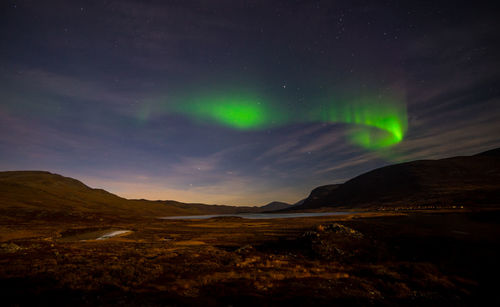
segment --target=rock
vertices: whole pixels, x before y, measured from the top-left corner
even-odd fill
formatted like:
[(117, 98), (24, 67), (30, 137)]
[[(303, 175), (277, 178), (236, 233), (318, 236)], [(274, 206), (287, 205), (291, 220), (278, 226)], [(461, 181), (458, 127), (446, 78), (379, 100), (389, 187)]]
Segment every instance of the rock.
[(355, 252), (350, 246), (364, 237), (363, 234), (353, 229), (337, 223), (322, 225), (317, 226), (315, 230), (308, 231), (302, 234), (301, 241), (310, 252), (317, 257), (330, 260), (343, 258), (353, 256)]
[(324, 231), (327, 232), (333, 232), (339, 234), (341, 234), (357, 238), (363, 238), (363, 234), (360, 232), (353, 229), (337, 223), (333, 223), (325, 226), (323, 226)]
[(12, 253), (16, 252), (23, 249), (21, 247), (13, 243), (4, 243), (0, 245), (0, 249), (5, 252)]
[(245, 245), (241, 247), (236, 250), (235, 252), (239, 254), (247, 254), (255, 250), (253, 246), (249, 245)]

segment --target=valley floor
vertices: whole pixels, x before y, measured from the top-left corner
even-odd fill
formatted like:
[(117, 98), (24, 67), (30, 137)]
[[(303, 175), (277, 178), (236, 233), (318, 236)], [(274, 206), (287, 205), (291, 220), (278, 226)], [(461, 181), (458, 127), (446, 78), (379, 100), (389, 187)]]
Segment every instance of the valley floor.
[(499, 304), (498, 291), (500, 231), (500, 210), (463, 210), (360, 213), (344, 216), (265, 220), (248, 220), (232, 217), (215, 218), (206, 220), (115, 219), (105, 218), (70, 222), (64, 219), (23, 221), (3, 218), (0, 222), (0, 290), (2, 304), (19, 305), (210, 305), (333, 305), (364, 305), (368, 304), (405, 305), (441, 304), (455, 305)]

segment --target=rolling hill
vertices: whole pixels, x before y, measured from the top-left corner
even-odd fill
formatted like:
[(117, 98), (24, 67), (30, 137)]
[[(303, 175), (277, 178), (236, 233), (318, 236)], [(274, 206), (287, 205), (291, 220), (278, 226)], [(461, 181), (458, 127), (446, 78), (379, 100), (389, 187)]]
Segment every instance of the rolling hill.
[(0, 173), (0, 213), (4, 216), (20, 216), (41, 217), (49, 215), (76, 216), (103, 214), (118, 216), (158, 216), (204, 214), (217, 214), (245, 212), (258, 212), (263, 210), (258, 207), (240, 207), (198, 204), (188, 204), (175, 201), (163, 201), (131, 200), (125, 199), (101, 189), (94, 189), (89, 187), (77, 180), (48, 172), (40, 171), (9, 171)]
[(421, 160), (387, 166), (362, 174), (342, 184), (320, 186), (313, 190), (303, 204), (291, 209), (309, 209), (323, 207), (348, 207), (355, 208), (387, 206), (453, 205), (500, 204), (500, 149), (495, 149), (472, 156), (462, 156), (436, 160)]
[(456, 157), (437, 160), (421, 160), (387, 166), (365, 173), (342, 184), (325, 185), (314, 189), (307, 198), (294, 205), (274, 201), (262, 207), (241, 207), (184, 203), (171, 200), (163, 201), (131, 200), (120, 197), (101, 189), (93, 189), (75, 179), (42, 171), (14, 171), (0, 172), (0, 213), (4, 218), (28, 216), (34, 218), (48, 216), (84, 216), (105, 214), (109, 216), (158, 216), (212, 214), (230, 214), (248, 212), (268, 212), (273, 211), (314, 209), (323, 207), (354, 208), (367, 208), (385, 206), (407, 207), (426, 205), (471, 205), (475, 204), (492, 205), (500, 204), (500, 149), (494, 149), (477, 155)]

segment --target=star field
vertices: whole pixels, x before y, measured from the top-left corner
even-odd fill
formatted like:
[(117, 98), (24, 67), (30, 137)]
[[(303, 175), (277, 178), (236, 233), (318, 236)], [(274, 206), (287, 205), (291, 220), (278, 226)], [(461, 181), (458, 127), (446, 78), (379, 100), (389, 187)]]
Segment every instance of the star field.
[(93, 187), (98, 187), (128, 198), (173, 199), (181, 201), (241, 205), (260, 205), (274, 200), (295, 202), (303, 198), (316, 186), (342, 182), (374, 168), (397, 162), (470, 154), (500, 146), (500, 43), (498, 33), (499, 24), (493, 4), (456, 1), (424, 1), (412, 3), (392, 1), (48, 1), (3, 1), (0, 9), (0, 170), (46, 170), (79, 179)]

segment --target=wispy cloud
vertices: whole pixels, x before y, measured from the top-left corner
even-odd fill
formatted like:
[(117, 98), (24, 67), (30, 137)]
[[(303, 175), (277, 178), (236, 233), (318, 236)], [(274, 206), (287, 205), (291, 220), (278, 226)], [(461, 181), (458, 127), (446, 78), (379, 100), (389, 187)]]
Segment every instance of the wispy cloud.
[[(139, 94), (132, 95), (130, 90), (125, 91), (122, 89), (111, 89), (106, 87), (103, 82), (87, 80), (82, 77), (78, 78), (73, 76), (40, 69), (27, 69), (23, 67), (17, 67), (17, 73), (12, 76), (11, 71), (0, 70), (0, 75), (10, 80), (17, 88), (32, 92), (34, 90), (52, 95), (61, 96), (67, 98), (88, 101), (106, 103), (107, 106), (114, 105), (126, 106), (137, 101)], [(16, 70), (16, 67), (11, 66), (11, 69)]]
[[(326, 173), (334, 172), (336, 171), (349, 170), (355, 167), (366, 164), (370, 162), (372, 162), (376, 159), (377, 159), (376, 155), (372, 154), (368, 153), (370, 154), (364, 154), (360, 156), (356, 156), (352, 158), (347, 159), (343, 161), (340, 161), (336, 164), (330, 167), (323, 168), (316, 171), (315, 174), (320, 175)], [(336, 178), (337, 182), (343, 179), (344, 178)]]

